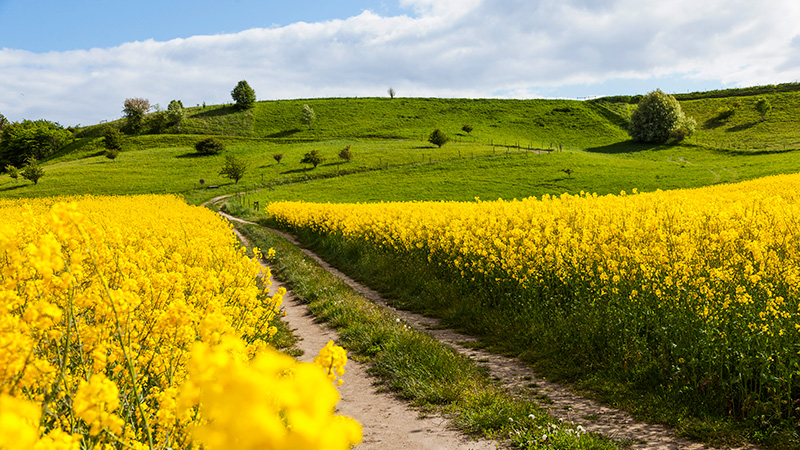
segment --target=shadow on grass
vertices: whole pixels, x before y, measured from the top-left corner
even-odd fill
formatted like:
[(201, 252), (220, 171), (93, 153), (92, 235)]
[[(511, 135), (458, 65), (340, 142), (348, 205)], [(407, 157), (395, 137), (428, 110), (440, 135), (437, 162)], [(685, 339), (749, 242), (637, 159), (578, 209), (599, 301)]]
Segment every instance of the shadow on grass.
[(642, 143), (631, 140), (625, 141), (603, 146), (588, 148), (586, 150), (587, 152), (611, 154), (630, 153), (634, 153), (642, 151), (655, 149), (662, 146), (661, 144)]
[(221, 116), (226, 115), (240, 111), (238, 108), (232, 105), (228, 105), (217, 108), (205, 110), (192, 115), (193, 118), (200, 118), (217, 117)]
[(189, 159), (200, 158), (216, 156), (216, 154), (204, 154), (196, 152), (187, 152), (189, 153), (179, 154), (181, 155), (176, 155), (175, 158), (185, 159)]
[(7, 192), (22, 188), (28, 185), (26, 184), (15, 184), (13, 185), (8, 187), (0, 188), (0, 192)]
[(281, 172), (279, 173), (284, 174), (304, 173), (314, 169), (305, 168), (301, 168), (299, 169), (294, 169)]
[(750, 122), (731, 127), (725, 130), (727, 132), (733, 132), (742, 131), (751, 128), (759, 123), (760, 122), (756, 121), (754, 122)]
[(265, 136), (268, 138), (287, 138), (293, 136), (293, 135), (302, 131), (301, 129), (293, 128), (295, 129), (285, 130), (267, 135)]
[(714, 117), (705, 121), (702, 126), (703, 129), (713, 129), (718, 128), (726, 124), (728, 120), (718, 117)]

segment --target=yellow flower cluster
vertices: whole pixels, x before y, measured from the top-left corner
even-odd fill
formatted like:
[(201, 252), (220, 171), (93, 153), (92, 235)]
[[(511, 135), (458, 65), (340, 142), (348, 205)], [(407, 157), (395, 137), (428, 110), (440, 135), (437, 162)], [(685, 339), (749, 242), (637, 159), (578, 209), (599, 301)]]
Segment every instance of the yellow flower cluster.
[[(189, 206), (172, 196), (143, 196), (0, 201), (0, 449), (88, 448), (151, 448), (186, 447), (199, 443), (209, 448), (241, 448), (252, 444), (268, 448), (347, 448), (360, 440), (360, 428), (353, 420), (332, 415), (338, 394), (322, 370), (311, 364), (299, 364), (275, 352), (268, 346), (285, 290), (269, 298), (270, 272), (259, 264), (260, 253), (249, 259), (225, 221), (207, 209)], [(259, 411), (251, 416), (242, 419), (242, 411)], [(269, 441), (271, 446), (252, 443)]]
[[(791, 410), (792, 392), (800, 388), (794, 373), (800, 338), (800, 175), (787, 175), (699, 189), (600, 196), (586, 193), (509, 201), (379, 203), (375, 204), (312, 204), (297, 202), (271, 203), (267, 211), (285, 226), (360, 242), (399, 254), (418, 254), (435, 266), (447, 267), (465, 280), (495, 292), (513, 292), (528, 300), (515, 306), (515, 311), (532, 311), (569, 318), (579, 316), (598, 321), (604, 333), (621, 333), (617, 342), (626, 343), (635, 333), (643, 344), (620, 350), (620, 358), (642, 358), (642, 351), (661, 352), (659, 364), (680, 366), (679, 357), (699, 379), (719, 379), (728, 376), (752, 376), (753, 381), (767, 372), (782, 380), (767, 388), (758, 380), (757, 394), (739, 393), (741, 398), (774, 398), (783, 395), (781, 410)], [(737, 358), (751, 365), (747, 372), (731, 374)], [(699, 373), (700, 359), (714, 359), (717, 366)]]
[(336, 382), (339, 387), (343, 382), (342, 376), (345, 372), (344, 366), (346, 365), (347, 361), (346, 351), (341, 347), (335, 345), (333, 341), (330, 341), (320, 350), (319, 355), (314, 358), (314, 363), (320, 366), (324, 369), (330, 380)]

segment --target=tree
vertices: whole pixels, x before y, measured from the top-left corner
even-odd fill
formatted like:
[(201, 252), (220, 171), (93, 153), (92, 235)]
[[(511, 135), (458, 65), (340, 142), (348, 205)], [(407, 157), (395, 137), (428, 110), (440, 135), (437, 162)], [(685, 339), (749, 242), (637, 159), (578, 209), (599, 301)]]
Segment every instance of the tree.
[(236, 185), (244, 175), (248, 167), (248, 164), (232, 155), (227, 155), (225, 162), (219, 173), (221, 175), (226, 178), (233, 179)]
[(757, 100), (755, 106), (756, 111), (760, 114), (761, 118), (761, 122), (765, 122), (767, 114), (771, 111), (772, 107), (769, 101), (766, 98), (762, 97)]
[(243, 80), (238, 82), (235, 88), (231, 91), (231, 95), (237, 107), (242, 110), (247, 109), (253, 106), (256, 100), (256, 95), (254, 91), (245, 80)]
[(38, 184), (39, 179), (40, 179), (44, 176), (44, 172), (43, 168), (39, 165), (37, 160), (33, 157), (29, 157), (26, 162), (26, 164), (20, 172), (21, 176), (26, 179), (33, 182), (34, 184)]
[(272, 155), (274, 160), (278, 163), (276, 164), (280, 164), (283, 157), (283, 153), (277, 153)]
[(117, 129), (112, 127), (108, 127), (104, 130), (103, 137), (103, 146), (107, 149), (111, 149), (120, 150), (122, 146), (122, 133)]
[(429, 135), (428, 140), (431, 143), (438, 146), (440, 148), (450, 140), (441, 130), (437, 128)]
[(4, 127), (4, 126), (8, 124), (8, 121), (4, 115), (0, 114), (0, 130), (1, 132)]
[(473, 126), (469, 124), (464, 124), (462, 127), (462, 131), (463, 131), (469, 134), (472, 130), (473, 132)]
[(305, 153), (303, 158), (299, 161), (303, 164), (312, 164), (314, 168), (315, 168), (324, 161), (325, 158), (320, 154), (318, 150), (313, 150), (310, 152)]
[(302, 119), (308, 126), (310, 131), (312, 128), (312, 123), (314, 119), (315, 121), (316, 116), (314, 110), (308, 105), (304, 103), (302, 110)]
[(138, 133), (141, 129), (145, 115), (148, 113), (151, 107), (149, 100), (142, 98), (128, 98), (124, 101), (123, 110), (124, 117), (126, 118), (128, 130), (132, 133)]
[(674, 136), (672, 132), (683, 126), (687, 126), (687, 121), (677, 100), (673, 96), (668, 95), (657, 89), (642, 97), (631, 116), (628, 132), (634, 140), (651, 143), (664, 143)]
[(350, 162), (352, 160), (353, 156), (350, 145), (347, 145), (345, 148), (341, 149), (338, 155), (339, 158), (345, 160), (346, 162)]
[(224, 143), (215, 138), (207, 138), (199, 141), (195, 143), (196, 152), (202, 155), (213, 155), (217, 154), (225, 149)]
[(394, 89), (390, 87), (388, 90), (388, 93), (390, 97), (390, 99), (393, 99), (395, 96), (395, 91)]
[(172, 100), (169, 104), (167, 110), (167, 118), (170, 124), (174, 124), (178, 133), (180, 133), (180, 127), (182, 122), (185, 117), (186, 112), (184, 106), (180, 100)]
[(21, 122), (13, 122), (4, 126), (0, 135), (0, 164), (11, 164), (18, 167), (22, 165), (30, 156), (40, 160), (46, 158), (54, 153), (69, 142), (72, 138), (72, 134), (57, 123), (44, 120), (25, 120)]
[(8, 172), (9, 176), (17, 182), (19, 175), (19, 170), (17, 167), (10, 165), (6, 165), (5, 170)]

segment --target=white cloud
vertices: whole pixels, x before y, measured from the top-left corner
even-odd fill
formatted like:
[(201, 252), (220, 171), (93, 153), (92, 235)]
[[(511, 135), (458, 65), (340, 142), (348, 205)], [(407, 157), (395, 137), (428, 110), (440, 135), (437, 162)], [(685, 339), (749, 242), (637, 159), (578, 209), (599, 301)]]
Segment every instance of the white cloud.
[(233, 34), (191, 37), (163, 42), (149, 41), (128, 43), (112, 48), (38, 54), (10, 49), (0, 49), (0, 111), (11, 120), (47, 118), (66, 125), (118, 118), (125, 97), (143, 97), (164, 105), (176, 97), (186, 104), (230, 102), (229, 90), (240, 80), (246, 78), (261, 99), (338, 96), (382, 96), (391, 85), (400, 96), (446, 96), (487, 97), (498, 91), (515, 96), (534, 96), (541, 91), (553, 92), (560, 86), (602, 83), (613, 79), (675, 76), (717, 81), (722, 85), (751, 85), (800, 80), (800, 38), (795, 26), (800, 19), (800, 4), (792, 0), (761, 2), (726, 0), (654, 2), (635, 0), (602, 1), (598, 0), (401, 0), (401, 5), (415, 10), (415, 16), (382, 17), (368, 11), (349, 19), (248, 30)]

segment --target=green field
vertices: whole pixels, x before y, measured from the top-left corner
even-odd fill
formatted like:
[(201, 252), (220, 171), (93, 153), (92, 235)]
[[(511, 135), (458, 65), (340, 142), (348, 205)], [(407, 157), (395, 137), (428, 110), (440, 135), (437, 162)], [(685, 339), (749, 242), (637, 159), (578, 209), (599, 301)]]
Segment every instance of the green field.
[[(258, 102), (253, 110), (240, 111), (228, 106), (190, 107), (181, 134), (126, 136), (121, 155), (114, 161), (104, 158), (100, 135), (103, 126), (119, 126), (120, 121), (79, 129), (75, 141), (44, 162), (46, 174), (38, 185), (0, 177), (0, 197), (33, 197), (66, 194), (127, 194), (168, 192), (182, 194), (189, 203), (199, 203), (219, 194), (260, 190), (259, 200), (296, 199), (319, 201), (353, 201), (516, 198), (581, 191), (611, 193), (637, 188), (642, 191), (710, 185), (799, 170), (795, 153), (800, 146), (799, 92), (764, 93), (774, 107), (766, 121), (761, 123), (752, 106), (758, 96), (734, 96), (685, 100), (681, 105), (699, 123), (695, 136), (680, 145), (656, 146), (632, 143), (624, 130), (632, 104), (602, 99), (589, 102), (562, 100), (519, 100), (400, 98), (338, 98)], [(236, 185), (218, 174), (226, 154), (236, 155), (250, 164), (244, 178)], [(193, 143), (207, 136), (219, 136), (228, 147), (220, 155), (201, 157), (194, 154)], [(317, 169), (298, 163), (304, 153), (317, 148), (326, 159)], [(439, 149), (426, 141), (428, 134), (438, 126), (453, 140)], [(318, 114), (311, 131), (299, 118), (303, 104), (310, 104)], [(355, 159), (346, 163), (337, 157), (338, 151), (350, 144)], [(737, 111), (723, 123), (715, 119), (721, 109), (734, 106)], [(471, 134), (460, 130), (465, 123), (474, 126)], [(284, 154), (280, 165), (273, 158), (274, 154)]]

